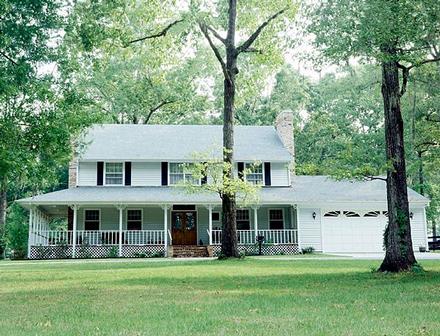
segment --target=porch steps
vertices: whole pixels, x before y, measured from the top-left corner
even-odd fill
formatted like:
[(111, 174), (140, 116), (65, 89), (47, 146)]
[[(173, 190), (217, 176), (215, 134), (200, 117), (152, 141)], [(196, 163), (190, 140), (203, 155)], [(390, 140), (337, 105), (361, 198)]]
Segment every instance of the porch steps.
[(174, 245), (170, 247), (170, 254), (171, 256), (176, 258), (191, 257), (207, 257), (212, 256), (212, 252), (210, 248), (211, 247), (206, 246), (188, 245)]

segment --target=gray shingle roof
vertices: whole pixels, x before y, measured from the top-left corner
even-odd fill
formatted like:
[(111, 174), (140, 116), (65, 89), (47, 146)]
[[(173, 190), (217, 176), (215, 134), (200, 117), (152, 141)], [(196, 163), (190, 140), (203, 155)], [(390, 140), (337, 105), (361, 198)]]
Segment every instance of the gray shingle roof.
[[(386, 203), (386, 186), (384, 181), (379, 180), (364, 182), (336, 181), (325, 176), (294, 176), (293, 181), (293, 187), (269, 187), (261, 189), (260, 204), (293, 204), (297, 203), (306, 204), (347, 202), (348, 203), (381, 202)], [(74, 204), (101, 203), (105, 204), (132, 203), (156, 204), (165, 203), (185, 203), (189, 204), (196, 203), (220, 203), (219, 197), (215, 194), (202, 193), (198, 194), (189, 194), (180, 188), (172, 187), (76, 187), (78, 188), (67, 189), (20, 200), (18, 202), (23, 205), (36, 204)], [(409, 198), (411, 203), (427, 203), (429, 200), (409, 188)]]
[[(153, 160), (160, 161), (189, 160), (197, 153), (204, 153), (216, 150), (217, 155), (221, 158), (222, 138), (222, 126), (212, 125), (145, 125), (106, 124), (102, 125), (94, 125), (87, 133), (84, 139), (87, 145), (80, 159), (93, 161), (102, 160)], [(235, 143), (235, 161), (277, 161), (288, 162), (291, 158), (289, 153), (283, 145), (274, 127), (270, 126), (236, 126), (234, 135)]]

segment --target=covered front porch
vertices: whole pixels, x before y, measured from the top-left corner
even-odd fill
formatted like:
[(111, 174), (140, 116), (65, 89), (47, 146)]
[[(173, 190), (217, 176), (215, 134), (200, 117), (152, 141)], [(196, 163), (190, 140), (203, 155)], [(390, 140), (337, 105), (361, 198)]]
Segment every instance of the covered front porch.
[[(211, 256), (220, 253), (221, 237), (221, 204), (207, 204), (118, 204), (43, 204), (30, 206), (29, 227), (29, 240), (28, 259), (126, 257), (154, 257), (171, 256), (172, 246), (188, 245), (207, 246)], [(296, 206), (288, 204), (262, 204), (258, 206), (245, 207), (237, 209), (237, 237), (240, 250), (249, 254), (258, 252), (256, 237), (263, 236), (262, 254), (291, 254), (299, 252), (298, 244), (297, 217)]]

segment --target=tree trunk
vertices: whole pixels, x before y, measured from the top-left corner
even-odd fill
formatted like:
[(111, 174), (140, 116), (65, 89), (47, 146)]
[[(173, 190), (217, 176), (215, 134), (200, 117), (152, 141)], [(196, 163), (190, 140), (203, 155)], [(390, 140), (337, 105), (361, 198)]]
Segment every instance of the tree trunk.
[(0, 258), (3, 257), (5, 252), (4, 239), (6, 221), (7, 199), (7, 182), (6, 177), (2, 177), (0, 183)]
[(7, 184), (6, 177), (2, 177), (0, 183), (0, 230), (5, 227), (6, 222), (6, 218), (7, 200)]
[[(224, 96), (223, 127), (223, 145), (224, 151), (223, 158), (225, 165), (224, 177), (231, 180), (235, 177), (233, 171), (234, 123), (235, 81), (237, 71), (237, 55), (235, 45), (236, 13), (236, 0), (229, 0), (228, 27), (228, 31), (226, 41), (226, 71), (228, 76), (224, 80)], [(222, 237), (222, 248), (221, 253), (223, 257), (239, 257), (238, 248), (236, 218), (236, 194), (224, 193), (222, 200), (222, 220), (223, 224)]]
[(382, 62), (382, 93), (384, 105), (386, 152), (387, 160), (390, 165), (387, 172), (387, 191), (388, 213), (389, 219), (385, 237), (386, 255), (379, 269), (381, 271), (397, 272), (411, 269), (416, 262), (413, 250), (411, 236), (407, 187), (404, 145), (403, 135), (404, 131), (403, 121), (401, 113), (400, 100), (399, 70), (397, 62), (394, 60), (395, 53), (394, 49), (388, 49), (389, 60)]

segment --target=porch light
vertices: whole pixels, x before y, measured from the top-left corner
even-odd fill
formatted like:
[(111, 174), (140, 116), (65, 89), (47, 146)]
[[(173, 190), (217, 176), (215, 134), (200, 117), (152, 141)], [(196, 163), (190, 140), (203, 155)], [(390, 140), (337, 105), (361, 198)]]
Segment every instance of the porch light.
[(316, 218), (316, 212), (313, 212), (312, 216), (315, 221)]
[(410, 212), (410, 216), (409, 214), (411, 220), (412, 219), (413, 219), (414, 214), (412, 213), (414, 212)]

